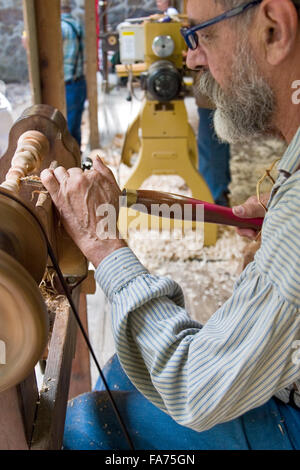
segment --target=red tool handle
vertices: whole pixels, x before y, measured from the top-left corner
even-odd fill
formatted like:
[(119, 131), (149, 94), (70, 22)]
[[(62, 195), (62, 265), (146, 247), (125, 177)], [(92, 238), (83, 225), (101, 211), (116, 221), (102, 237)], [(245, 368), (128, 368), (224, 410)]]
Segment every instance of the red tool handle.
[[(240, 228), (250, 228), (256, 230), (260, 230), (263, 222), (263, 218), (241, 218), (234, 215), (232, 209), (203, 201), (170, 193), (146, 190), (128, 190), (122, 194), (128, 198), (127, 206), (135, 209), (136, 205), (139, 204), (138, 210), (153, 215), (155, 214), (154, 205), (160, 205), (165, 204), (170, 207), (178, 203), (182, 208), (180, 220), (188, 220), (197, 221), (197, 215), (199, 218), (199, 211), (197, 211), (197, 206), (203, 205), (204, 211), (204, 222), (220, 224), (239, 227)], [(168, 217), (171, 218), (178, 218), (176, 212), (170, 211)], [(190, 206), (192, 210), (185, 210), (186, 205)]]

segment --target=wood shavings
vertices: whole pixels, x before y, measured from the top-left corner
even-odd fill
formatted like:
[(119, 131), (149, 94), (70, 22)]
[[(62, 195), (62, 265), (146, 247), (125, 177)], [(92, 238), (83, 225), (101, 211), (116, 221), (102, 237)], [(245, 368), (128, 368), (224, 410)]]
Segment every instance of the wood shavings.
[(31, 182), (41, 183), (41, 180), (39, 176), (35, 175), (29, 175), (31, 176), (26, 176), (21, 178), (21, 181), (26, 182), (28, 182), (33, 183)]
[[(243, 203), (247, 198), (256, 192), (256, 184), (258, 179), (263, 175), (265, 171), (276, 158), (281, 158), (286, 148), (286, 144), (277, 139), (271, 138), (265, 138), (260, 140), (256, 140), (252, 142), (245, 142), (241, 144), (236, 144), (231, 147), (231, 156), (230, 165), (232, 181), (229, 188), (231, 193), (230, 198), (232, 205)], [(260, 190), (270, 192), (270, 184), (264, 184)]]
[(41, 282), (39, 286), (40, 291), (44, 299), (48, 311), (50, 327), (50, 331), (51, 331), (54, 323), (55, 317), (58, 312), (64, 312), (67, 306), (69, 305), (67, 299), (64, 295), (58, 294), (54, 284), (56, 273), (53, 269), (47, 269)]
[(32, 192), (31, 197), (31, 201), (33, 201), (35, 194), (41, 195), (40, 194), (46, 195), (49, 194), (48, 191), (43, 191), (35, 190), (33, 191)]

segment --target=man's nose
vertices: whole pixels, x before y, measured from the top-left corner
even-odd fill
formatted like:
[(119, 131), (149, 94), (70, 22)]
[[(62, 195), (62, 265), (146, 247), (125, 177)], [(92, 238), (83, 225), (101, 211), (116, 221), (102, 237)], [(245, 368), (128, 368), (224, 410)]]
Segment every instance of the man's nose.
[(199, 46), (194, 50), (188, 49), (187, 57), (186, 60), (186, 64), (188, 68), (194, 70), (200, 67), (208, 65), (207, 58), (205, 53), (201, 46)]

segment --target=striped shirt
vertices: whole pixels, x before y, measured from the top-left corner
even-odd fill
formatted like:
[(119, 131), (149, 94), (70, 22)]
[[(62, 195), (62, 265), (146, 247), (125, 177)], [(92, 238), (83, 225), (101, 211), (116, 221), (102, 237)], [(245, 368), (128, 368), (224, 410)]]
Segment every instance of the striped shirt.
[[(83, 31), (81, 26), (79, 22), (73, 18), (71, 14), (67, 13), (62, 13), (61, 18), (61, 23), (63, 42), (64, 70), (64, 75), (65, 81), (71, 80), (75, 77), (78, 78), (83, 76), (84, 72), (83, 55), (80, 54), (79, 47), (79, 42), (75, 30), (82, 36), (81, 42), (83, 40)], [(73, 27), (69, 24), (70, 22), (73, 26)], [(82, 43), (82, 49), (83, 47), (83, 41)]]
[(266, 402), (275, 394), (287, 403), (292, 389), (294, 399), (299, 399), (300, 355), (300, 171), (296, 171), (300, 161), (300, 128), (279, 164), (280, 174), (272, 192), (263, 226), (261, 247), (252, 263), (248, 265), (235, 284), (232, 296), (212, 316), (204, 326), (192, 320), (184, 308), (184, 299), (180, 286), (172, 280), (149, 273), (129, 248), (121, 248), (104, 259), (96, 269), (96, 279), (111, 302), (113, 330), (119, 359), (125, 371), (137, 388), (155, 405), (171, 415), (178, 423), (198, 431), (206, 430), (219, 423), (229, 421)]

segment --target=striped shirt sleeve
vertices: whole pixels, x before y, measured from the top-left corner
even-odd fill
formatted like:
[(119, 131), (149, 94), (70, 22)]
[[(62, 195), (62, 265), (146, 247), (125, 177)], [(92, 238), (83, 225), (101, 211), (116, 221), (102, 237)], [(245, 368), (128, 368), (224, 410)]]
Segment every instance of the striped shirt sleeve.
[(169, 414), (180, 424), (198, 431), (206, 430), (219, 423), (231, 420), (247, 411), (264, 403), (278, 391), (295, 381), (299, 374), (299, 366), (292, 361), (292, 344), (299, 336), (299, 308), (283, 297), (266, 275), (259, 272), (255, 262), (248, 266), (237, 283), (232, 296), (210, 319), (204, 326), (191, 319), (185, 309), (181, 288), (173, 280), (150, 274), (141, 264), (129, 248), (122, 248), (104, 259), (96, 271), (96, 279), (110, 300), (112, 308), (112, 322), (118, 356), (125, 371), (137, 388), (153, 403)]

